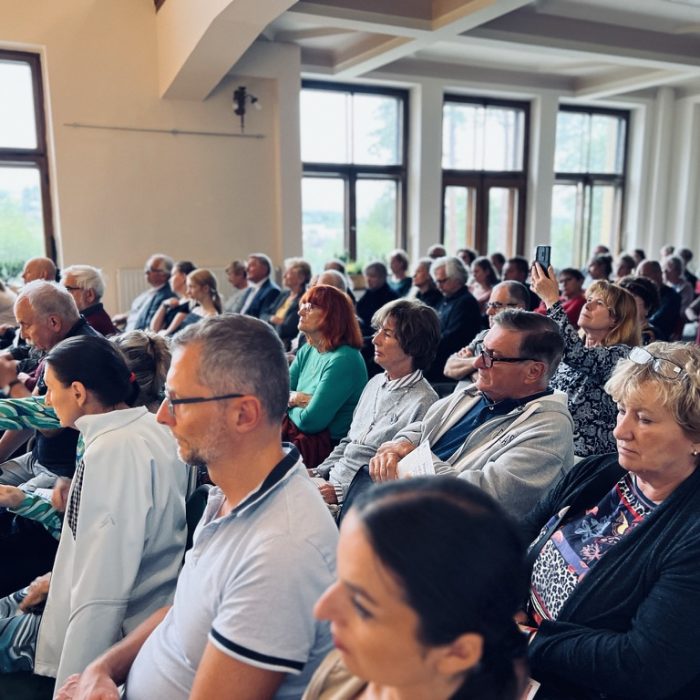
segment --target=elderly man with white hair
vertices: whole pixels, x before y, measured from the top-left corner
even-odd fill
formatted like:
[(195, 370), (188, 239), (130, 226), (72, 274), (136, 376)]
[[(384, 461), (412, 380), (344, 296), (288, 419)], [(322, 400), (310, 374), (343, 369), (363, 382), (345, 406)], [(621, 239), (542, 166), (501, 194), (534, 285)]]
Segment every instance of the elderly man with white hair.
[(154, 254), (147, 260), (144, 270), (146, 280), (150, 288), (135, 298), (128, 313), (116, 314), (112, 320), (118, 326), (125, 324), (124, 331), (147, 329), (153, 317), (163, 302), (175, 295), (170, 286), (169, 279), (175, 262), (169, 256), (161, 254)]
[(118, 332), (105, 310), (101, 301), (104, 294), (105, 285), (101, 270), (89, 265), (73, 265), (64, 269), (62, 273), (61, 282), (74, 298), (78, 309), (89, 325), (103, 335), (108, 336)]

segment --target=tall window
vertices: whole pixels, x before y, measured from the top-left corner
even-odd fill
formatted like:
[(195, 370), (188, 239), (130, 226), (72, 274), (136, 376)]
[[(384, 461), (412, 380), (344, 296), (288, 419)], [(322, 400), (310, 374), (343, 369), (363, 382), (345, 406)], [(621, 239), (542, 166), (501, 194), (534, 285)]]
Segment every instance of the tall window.
[(500, 101), (447, 95), (443, 109), (443, 212), (442, 241), (450, 252), (465, 246), (475, 248), (482, 254), (499, 251), (509, 256), (522, 250), (524, 236), (529, 124), (529, 105), (525, 102)]
[(304, 256), (316, 271), (321, 269), (324, 262), (333, 257), (342, 257), (364, 264), (375, 259), (383, 259), (392, 248), (405, 245), (407, 115), (408, 95), (406, 91), (304, 81), (301, 93), (301, 150), (303, 165), (302, 199)]
[(0, 162), (0, 277), (6, 279), (17, 275), (25, 261), (31, 257), (48, 254), (55, 258), (49, 192), (40, 62), (38, 55), (18, 52), (0, 51)]
[(629, 117), (627, 111), (561, 106), (557, 118), (555, 161), (555, 183), (553, 191), (551, 232), (552, 262), (556, 267), (584, 264), (597, 244), (603, 244), (614, 250), (619, 248), (625, 181), (626, 147)]

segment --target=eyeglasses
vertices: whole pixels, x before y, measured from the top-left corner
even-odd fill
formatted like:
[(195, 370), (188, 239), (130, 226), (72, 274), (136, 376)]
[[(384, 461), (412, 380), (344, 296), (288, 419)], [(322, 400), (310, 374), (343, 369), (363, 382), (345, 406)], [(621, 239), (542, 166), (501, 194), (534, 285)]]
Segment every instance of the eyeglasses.
[(511, 308), (521, 306), (517, 303), (509, 303), (493, 302), (489, 302), (485, 305), (487, 309), (493, 309), (499, 311), (505, 308)]
[(194, 404), (238, 398), (245, 396), (245, 394), (235, 393), (227, 394), (209, 397), (174, 398), (172, 398), (166, 394), (163, 400), (166, 402), (169, 415), (174, 418), (175, 416), (175, 406), (182, 404)]
[(145, 268), (144, 270), (144, 274), (155, 273), (164, 273), (167, 271), (162, 269), (149, 268)]
[(483, 347), (481, 348), (480, 355), (481, 359), (485, 368), (491, 368), (495, 362), (515, 363), (527, 361), (538, 361), (533, 358), (518, 358), (496, 357), (493, 356), (492, 352)]
[(82, 289), (81, 287), (75, 286), (70, 286), (64, 285), (64, 287), (67, 291), (71, 292), (74, 291), (78, 291)]
[(651, 365), (652, 370), (663, 378), (670, 379), (677, 379), (681, 377), (685, 374), (684, 368), (673, 361), (665, 358), (660, 358), (653, 355), (643, 347), (633, 347), (627, 358), (639, 365)]
[(435, 281), (438, 286), (442, 286), (443, 285), (449, 281), (449, 278), (447, 277), (443, 278), (440, 279), (436, 278), (435, 277)]
[(309, 313), (315, 309), (321, 308), (320, 307), (310, 302), (306, 302), (299, 304), (299, 313)]

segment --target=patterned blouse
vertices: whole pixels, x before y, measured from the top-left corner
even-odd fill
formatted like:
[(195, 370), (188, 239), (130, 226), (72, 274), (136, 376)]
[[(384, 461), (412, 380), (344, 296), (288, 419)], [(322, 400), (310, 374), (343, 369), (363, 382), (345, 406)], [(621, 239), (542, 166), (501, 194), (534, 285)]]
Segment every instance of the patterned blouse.
[[(556, 620), (564, 604), (578, 584), (595, 564), (616, 544), (643, 521), (656, 505), (639, 490), (632, 475), (628, 472), (598, 504), (581, 515), (561, 525), (544, 545), (535, 562), (532, 572), (529, 613), (538, 625), (542, 619)], [(542, 532), (549, 527), (547, 522)]]
[(552, 387), (568, 394), (568, 407), (574, 422), (574, 442), (575, 454), (582, 457), (613, 452), (616, 448), (616, 442), (612, 434), (616, 421), (617, 408), (611, 397), (603, 389), (618, 361), (628, 355), (630, 347), (623, 344), (588, 348), (570, 323), (562, 305), (558, 302), (547, 311), (547, 315), (559, 325), (565, 344), (563, 359), (550, 383)]

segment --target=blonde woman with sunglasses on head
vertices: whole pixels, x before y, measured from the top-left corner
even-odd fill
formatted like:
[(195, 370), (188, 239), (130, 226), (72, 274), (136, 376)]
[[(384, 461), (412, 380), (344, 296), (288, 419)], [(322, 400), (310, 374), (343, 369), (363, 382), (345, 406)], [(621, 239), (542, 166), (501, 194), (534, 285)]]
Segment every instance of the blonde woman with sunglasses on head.
[(659, 342), (630, 350), (629, 359), (620, 361), (605, 388), (619, 408), (614, 435), (618, 451), (613, 454), (591, 457), (578, 463), (535, 508), (524, 522), (525, 535), (534, 540), (528, 556), (531, 569), (530, 597), (526, 610), (530, 634), (529, 657), (533, 676), (543, 684), (536, 700), (651, 699), (696, 700), (700, 695), (700, 566), (700, 348), (693, 344)]

